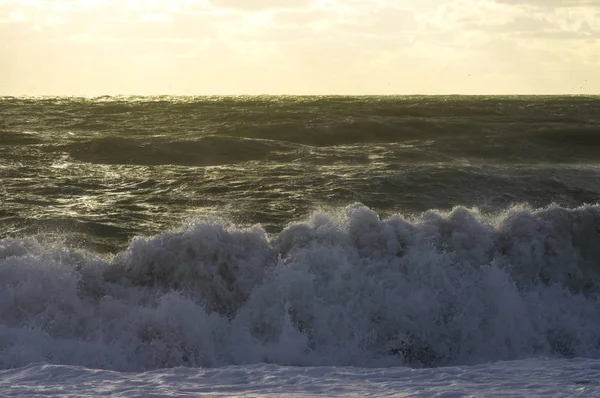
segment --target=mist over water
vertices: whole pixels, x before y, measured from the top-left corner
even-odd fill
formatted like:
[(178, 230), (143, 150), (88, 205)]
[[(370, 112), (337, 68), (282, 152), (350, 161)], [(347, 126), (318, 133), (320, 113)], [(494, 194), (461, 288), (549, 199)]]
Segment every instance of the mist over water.
[(136, 371), (179, 366), (214, 366), (268, 362), (281, 365), (424, 366), (462, 365), (542, 356), (600, 358), (599, 280), (600, 276), (600, 99), (593, 97), (233, 97), (105, 97), (101, 98), (2, 98), (0, 107), (0, 368), (11, 368), (39, 362)]

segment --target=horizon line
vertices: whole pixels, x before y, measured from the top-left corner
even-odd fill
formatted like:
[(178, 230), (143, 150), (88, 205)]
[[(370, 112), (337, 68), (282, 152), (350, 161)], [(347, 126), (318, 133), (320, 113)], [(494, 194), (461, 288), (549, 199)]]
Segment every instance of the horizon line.
[(217, 94), (160, 94), (95, 94), (91, 95), (81, 94), (0, 94), (0, 99), (13, 98), (85, 98), (89, 99), (96, 98), (127, 97), (136, 97), (140, 98), (147, 97), (246, 97), (295, 97), (299, 98), (304, 97), (335, 97), (339, 98), (364, 97), (588, 97), (600, 96), (600, 93), (555, 93), (551, 94), (531, 93), (475, 94), (455, 93), (424, 94), (420, 93), (404, 94), (274, 94), (270, 93), (256, 94)]

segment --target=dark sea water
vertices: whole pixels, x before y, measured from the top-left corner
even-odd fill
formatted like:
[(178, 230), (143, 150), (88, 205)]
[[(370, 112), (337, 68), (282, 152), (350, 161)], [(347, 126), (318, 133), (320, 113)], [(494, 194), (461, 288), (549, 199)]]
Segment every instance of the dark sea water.
[(297, 365), (448, 365), (545, 355), (600, 357), (600, 97), (180, 97), (0, 98), (0, 367), (14, 367), (37, 361), (125, 370), (267, 362)]
[(1, 215), (3, 236), (56, 231), (83, 244), (114, 252), (125, 247), (132, 236), (157, 233), (191, 218), (213, 213), (239, 225), (261, 224), (270, 232), (278, 232), (289, 223), (300, 220), (319, 207), (340, 207), (359, 202), (382, 214), (415, 214), (431, 209), (449, 209), (459, 205), (496, 211), (520, 203), (538, 207), (554, 203), (574, 207), (600, 199), (600, 98), (591, 97), (348, 97), (249, 97), (245, 98), (195, 97), (106, 97), (89, 99), (71, 98), (5, 98), (0, 101)]

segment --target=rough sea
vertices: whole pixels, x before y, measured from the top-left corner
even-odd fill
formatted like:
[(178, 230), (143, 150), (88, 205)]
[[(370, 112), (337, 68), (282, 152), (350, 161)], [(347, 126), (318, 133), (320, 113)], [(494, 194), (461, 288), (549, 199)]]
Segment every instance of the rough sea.
[(469, 396), (600, 397), (600, 97), (421, 97), (162, 97), (0, 97), (0, 396), (357, 396), (463, 397)]

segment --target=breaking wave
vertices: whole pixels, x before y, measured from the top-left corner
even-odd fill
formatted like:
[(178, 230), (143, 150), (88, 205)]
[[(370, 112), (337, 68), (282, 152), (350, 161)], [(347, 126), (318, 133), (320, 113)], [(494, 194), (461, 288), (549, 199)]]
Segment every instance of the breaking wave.
[(515, 206), (493, 216), (459, 206), (450, 212), (428, 211), (417, 217), (394, 216), (384, 220), (366, 206), (354, 205), (341, 210), (314, 213), (306, 222), (293, 223), (272, 237), (258, 227), (242, 230), (221, 221), (199, 221), (157, 236), (136, 238), (127, 249), (108, 260), (56, 243), (43, 243), (33, 238), (0, 240), (0, 368), (12, 368), (39, 361), (120, 370), (143, 370), (180, 366), (204, 367), (269, 362), (283, 365), (428, 366), (463, 364), (537, 356), (587, 357), (600, 358), (599, 284), (600, 280), (600, 205), (590, 205), (572, 209), (553, 206), (537, 210)]

